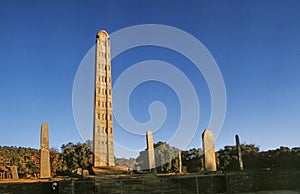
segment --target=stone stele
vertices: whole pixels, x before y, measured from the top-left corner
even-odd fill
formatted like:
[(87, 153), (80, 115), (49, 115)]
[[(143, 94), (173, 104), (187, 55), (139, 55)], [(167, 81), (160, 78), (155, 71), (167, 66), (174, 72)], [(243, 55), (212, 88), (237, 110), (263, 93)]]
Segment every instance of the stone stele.
[(237, 152), (239, 164), (239, 169), (242, 170), (243, 170), (243, 165), (242, 156), (240, 144), (239, 137), (238, 135), (235, 135), (236, 143)]
[(148, 158), (149, 168), (150, 172), (155, 172), (155, 157), (154, 153), (153, 138), (152, 133), (151, 131), (147, 131), (146, 133), (147, 141)]
[(179, 149), (178, 154), (178, 161), (179, 169), (179, 173), (182, 173), (183, 172), (182, 167), (182, 161), (181, 152)]
[(204, 157), (204, 165), (205, 171), (209, 172), (214, 171), (216, 171), (216, 160), (215, 155), (214, 142), (214, 138), (211, 130), (207, 129), (203, 132), (202, 136)]
[(12, 175), (12, 179), (19, 179), (18, 175), (17, 166), (10, 166), (10, 168)]
[(110, 49), (110, 45), (109, 36), (107, 32), (103, 30), (100, 30), (97, 35), (96, 39), (95, 52), (96, 59), (95, 60), (95, 75), (94, 116), (93, 144), (94, 160), (94, 167), (104, 167), (115, 166), (114, 161), (114, 146), (113, 135), (112, 94), (112, 81), (111, 72)]
[(49, 145), (48, 128), (48, 126), (46, 122), (44, 122), (41, 127), (41, 138), (40, 142), (41, 148), (40, 168), (40, 178), (50, 178), (51, 176), (50, 164)]

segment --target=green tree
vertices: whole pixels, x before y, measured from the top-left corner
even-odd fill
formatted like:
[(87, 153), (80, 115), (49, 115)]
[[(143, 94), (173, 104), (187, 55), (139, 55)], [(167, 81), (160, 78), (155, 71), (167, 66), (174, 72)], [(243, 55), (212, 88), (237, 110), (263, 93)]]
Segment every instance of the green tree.
[(259, 157), (259, 148), (257, 147), (253, 144), (241, 144), (242, 157), (244, 166), (244, 169), (260, 169), (261, 167), (261, 161)]
[(57, 149), (53, 148), (51, 148), (50, 151), (50, 157), (51, 171), (51, 175), (54, 176), (58, 173), (56, 172), (62, 172), (63, 170), (63, 161), (61, 155), (58, 151)]
[[(219, 150), (216, 154), (217, 162), (217, 167), (219, 170), (226, 171), (234, 171), (239, 169), (239, 166), (237, 152), (236, 146), (224, 146), (224, 148)], [(253, 144), (245, 145), (247, 144), (241, 144), (240, 146), (241, 148), (243, 164), (245, 169), (257, 169), (261, 168), (262, 164), (259, 153), (259, 148), (257, 147)]]
[[(154, 143), (155, 161), (157, 167), (157, 171), (161, 173), (177, 172), (179, 171), (178, 160), (178, 149), (174, 147), (172, 147), (168, 144), (164, 142), (159, 142), (155, 144)], [(140, 153), (136, 160), (139, 166), (143, 169), (147, 169), (149, 168), (148, 161), (148, 156), (147, 149), (145, 150), (140, 152)]]
[(88, 169), (91, 165), (92, 152), (89, 146), (85, 143), (81, 144), (81, 143), (74, 144), (71, 142), (70, 141), (67, 145), (63, 144), (61, 148), (62, 150), (63, 170), (66, 171), (73, 172), (71, 171), (78, 169), (76, 168)]
[(193, 148), (187, 151), (182, 151), (182, 165), (187, 167), (188, 172), (201, 172), (203, 169), (203, 153), (202, 149), (198, 148), (199, 149)]
[(165, 142), (159, 142), (155, 144), (154, 143), (155, 155), (155, 159), (157, 167), (157, 171), (160, 172), (164, 173), (177, 172), (179, 171), (178, 160), (178, 149), (174, 147), (172, 147), (168, 144)]
[(231, 171), (238, 170), (239, 168), (237, 152), (236, 146), (225, 146), (224, 148), (219, 150), (216, 154), (217, 162), (217, 167), (219, 170), (226, 171)]

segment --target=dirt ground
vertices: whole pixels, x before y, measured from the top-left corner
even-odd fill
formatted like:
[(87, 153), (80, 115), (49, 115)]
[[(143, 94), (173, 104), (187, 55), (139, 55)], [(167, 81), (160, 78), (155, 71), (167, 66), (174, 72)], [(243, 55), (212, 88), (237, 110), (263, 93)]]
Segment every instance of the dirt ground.
[(53, 178), (49, 179), (0, 179), (0, 184), (3, 183), (3, 184), (12, 183), (32, 183), (43, 182), (47, 182), (60, 181), (63, 179), (61, 178)]

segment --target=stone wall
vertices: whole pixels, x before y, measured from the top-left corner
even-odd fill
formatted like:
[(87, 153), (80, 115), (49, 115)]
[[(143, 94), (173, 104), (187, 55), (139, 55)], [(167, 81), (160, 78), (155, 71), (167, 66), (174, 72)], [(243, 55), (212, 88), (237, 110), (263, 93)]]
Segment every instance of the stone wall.
[(265, 190), (267, 191), (274, 190), (295, 190), (300, 191), (300, 171), (282, 171), (278, 172), (264, 171), (249, 172), (243, 171), (244, 172), (239, 172), (223, 174), (199, 175), (194, 174), (186, 175), (160, 176), (150, 175), (133, 175), (109, 177), (104, 176), (83, 180), (66, 180), (58, 182), (58, 189), (54, 190), (52, 188), (53, 182), (23, 183), (0, 183), (0, 194), (32, 194), (49, 194), (53, 193), (66, 194), (83, 194), (118, 193), (179, 193), (183, 194), (188, 193), (230, 193), (253, 192)]
[(233, 173), (227, 174), (226, 180), (227, 178), (228, 191), (233, 193), (244, 192), (253, 192), (263, 190), (282, 190), (286, 189), (291, 190), (300, 190), (300, 171), (257, 171), (255, 172), (247, 172)]
[(0, 186), (0, 194), (21, 194), (19, 193), (26, 194), (53, 194), (51, 193), (56, 194), (60, 192), (57, 190), (53, 190), (52, 187), (52, 182), (38, 182), (36, 183), (1, 183)]

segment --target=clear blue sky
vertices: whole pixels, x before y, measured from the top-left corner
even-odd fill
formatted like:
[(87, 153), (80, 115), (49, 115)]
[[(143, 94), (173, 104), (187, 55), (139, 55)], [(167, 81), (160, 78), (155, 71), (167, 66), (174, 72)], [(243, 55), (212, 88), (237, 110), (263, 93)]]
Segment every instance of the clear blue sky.
[[(82, 141), (74, 122), (72, 110), (72, 88), (77, 69), (86, 52), (94, 45), (96, 33), (102, 28), (110, 33), (129, 26), (141, 24), (161, 24), (173, 26), (190, 33), (202, 42), (214, 57), (223, 75), (227, 94), (227, 113), (221, 133), (216, 142), (217, 149), (234, 144), (234, 135), (239, 133), (241, 142), (257, 144), (263, 150), (276, 148), (282, 145), (291, 147), (300, 146), (299, 138), (300, 134), (300, 75), (300, 2), (296, 0), (243, 1), (142, 1), (16, 1), (2, 0), (0, 8), (0, 86), (1, 90), (0, 111), (0, 145), (25, 146), (39, 148), (40, 127), (43, 121), (48, 121), (51, 147), (59, 148), (63, 143)], [(201, 147), (201, 134), (208, 122), (210, 110), (210, 96), (202, 77), (193, 73), (193, 68), (189, 61), (170, 51), (151, 47), (127, 51), (112, 62), (113, 81), (129, 66), (142, 60), (151, 59), (166, 61), (176, 65), (191, 78), (192, 82), (200, 82), (198, 94), (201, 99), (201, 115), (199, 127), (190, 147)], [(131, 100), (131, 110), (136, 119), (144, 122), (148, 120), (148, 103), (153, 100), (160, 100), (165, 102), (167, 108), (178, 106), (178, 100), (170, 88), (158, 83), (146, 83), (134, 91)], [(115, 139), (123, 144), (140, 149), (145, 147), (144, 139), (134, 140), (115, 123)], [(171, 131), (178, 123), (179, 115), (176, 108), (168, 114), (167, 122), (163, 127)], [(164, 136), (155, 135), (155, 141), (164, 140)], [(154, 95), (152, 90), (162, 92)], [(145, 92), (153, 95), (144, 96)], [(118, 157), (122, 156), (119, 152)]]

